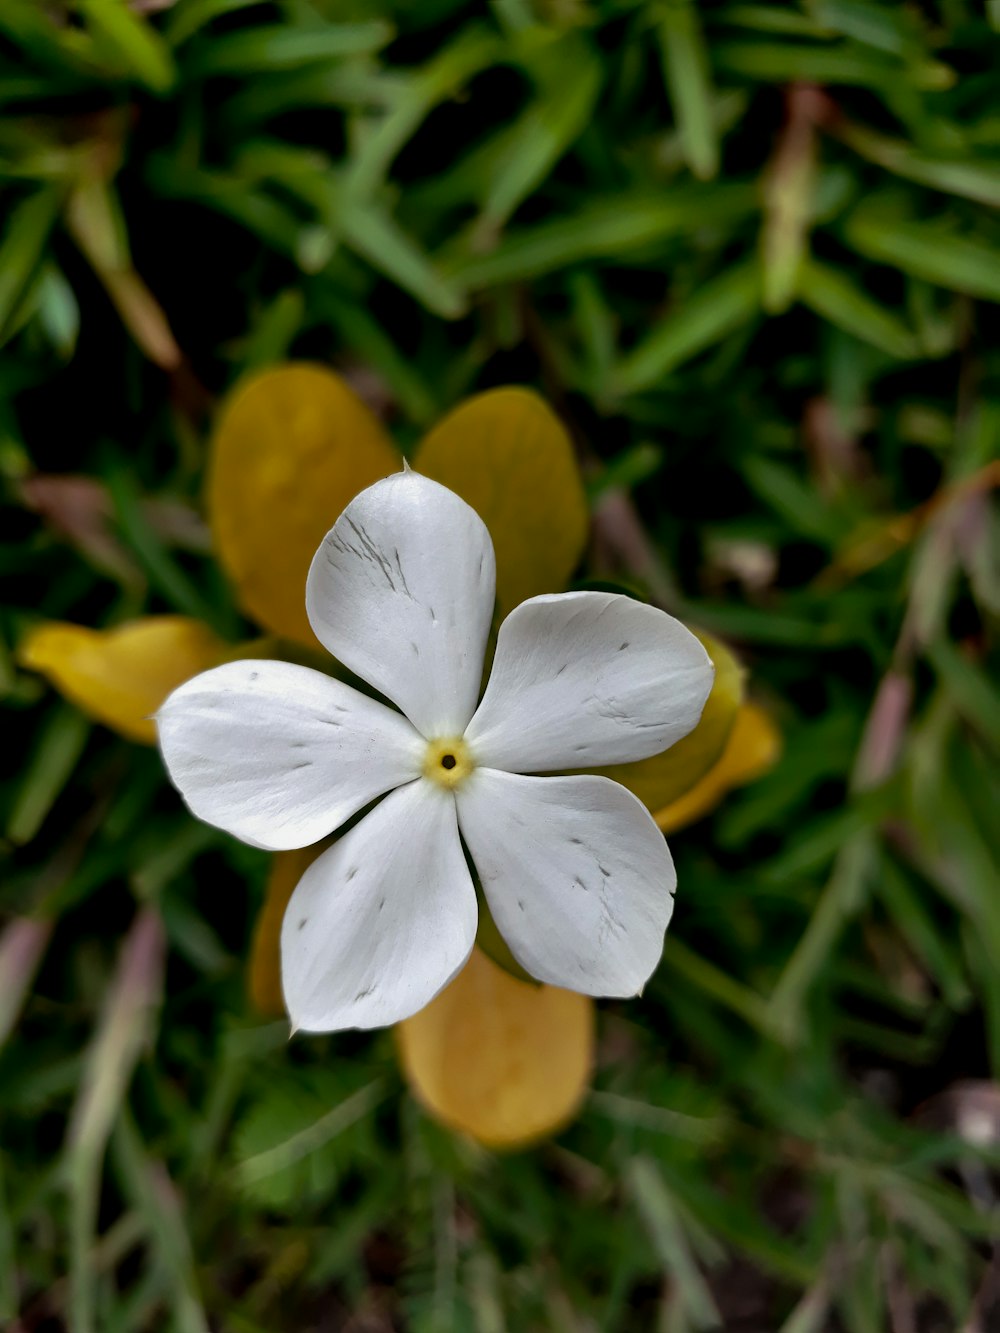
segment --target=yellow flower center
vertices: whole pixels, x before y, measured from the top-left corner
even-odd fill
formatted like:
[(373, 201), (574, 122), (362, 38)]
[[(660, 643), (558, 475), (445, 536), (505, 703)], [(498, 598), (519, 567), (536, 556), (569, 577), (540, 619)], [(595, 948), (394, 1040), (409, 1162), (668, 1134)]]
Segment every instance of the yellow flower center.
[(475, 766), (469, 747), (461, 737), (439, 739), (428, 742), (423, 764), (423, 775), (447, 789), (454, 789), (471, 774)]

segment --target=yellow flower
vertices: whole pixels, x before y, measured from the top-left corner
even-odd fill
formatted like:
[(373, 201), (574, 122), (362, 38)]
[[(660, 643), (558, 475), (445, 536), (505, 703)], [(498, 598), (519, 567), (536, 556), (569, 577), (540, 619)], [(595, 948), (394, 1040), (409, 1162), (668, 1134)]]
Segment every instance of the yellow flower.
[[(244, 610), (294, 658), (318, 647), (304, 614), (302, 593), (311, 557), (334, 519), (356, 493), (401, 466), (399, 451), (380, 423), (341, 378), (317, 365), (275, 366), (243, 381), (224, 404), (211, 444), (206, 505), (217, 552)], [(427, 1008), (395, 1029), (402, 1067), (412, 1089), (432, 1115), (494, 1147), (514, 1147), (543, 1137), (571, 1118), (589, 1083), (593, 1054), (594, 1010), (591, 999), (519, 979), (477, 950), (463, 972)], [(497, 556), (497, 613), (500, 618), (524, 599), (564, 587), (582, 557), (588, 525), (585, 496), (569, 437), (553, 413), (532, 391), (502, 387), (473, 397), (445, 417), (419, 445), (411, 461), (419, 471), (455, 491), (481, 515), (491, 533)], [(135, 741), (154, 741), (150, 717), (174, 687), (215, 663), (254, 651), (224, 644), (196, 620), (164, 615), (101, 631), (63, 624), (41, 624), (21, 644), (20, 659), (93, 717)], [(674, 829), (712, 807), (724, 791), (764, 766), (777, 741), (765, 717), (743, 701), (742, 671), (723, 645), (701, 636), (717, 668), (713, 690), (697, 728), (667, 752), (648, 760), (601, 770), (636, 793), (665, 829)], [(250, 1000), (262, 1014), (282, 1014), (277, 942), (285, 906), (302, 872), (322, 847), (274, 854), (264, 907), (257, 922), (249, 971)], [(266, 655), (283, 655), (272, 639)]]

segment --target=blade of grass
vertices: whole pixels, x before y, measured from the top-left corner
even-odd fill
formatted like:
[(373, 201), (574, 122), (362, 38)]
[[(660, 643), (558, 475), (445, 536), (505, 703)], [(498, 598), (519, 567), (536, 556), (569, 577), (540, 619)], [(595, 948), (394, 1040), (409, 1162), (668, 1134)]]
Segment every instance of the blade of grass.
[(719, 164), (719, 145), (713, 109), (715, 96), (711, 78), (708, 53), (697, 9), (691, 0), (664, 0), (658, 27), (665, 79), (677, 123), (682, 152), (693, 174), (704, 181), (717, 176)]
[(503, 147), (488, 181), (487, 192), (473, 234), (484, 249), (522, 202), (538, 187), (583, 131), (592, 117), (603, 80), (603, 66), (583, 42), (564, 37), (550, 54), (538, 94), (523, 114), (503, 134)]
[(254, 323), (243, 346), (241, 364), (243, 371), (257, 370), (288, 357), (290, 347), (301, 330), (304, 322), (304, 295), (299, 289), (287, 288), (280, 292), (255, 315)]
[(472, 291), (506, 282), (530, 280), (586, 260), (609, 259), (637, 263), (645, 253), (675, 236), (689, 234), (723, 219), (734, 226), (757, 206), (754, 186), (733, 182), (708, 185), (673, 189), (667, 197), (644, 194), (629, 194), (593, 200), (574, 213), (524, 229), (512, 230), (491, 254), (481, 255), (453, 247), (441, 258), (442, 271)]
[(751, 320), (760, 310), (760, 267), (755, 258), (728, 269), (702, 286), (672, 313), (668, 315), (620, 361), (612, 380), (613, 390), (623, 396), (648, 390), (686, 361), (706, 350)]
[(662, 960), (667, 969), (673, 969), (710, 998), (737, 1015), (751, 1027), (769, 1037), (775, 1037), (781, 1030), (774, 1018), (765, 999), (696, 954), (675, 936), (666, 938)]
[(403, 355), (392, 338), (376, 319), (372, 317), (361, 302), (343, 299), (333, 281), (314, 284), (312, 297), (317, 311), (334, 325), (351, 349), (383, 375), (406, 415), (418, 425), (428, 425), (440, 412), (442, 406), (429, 383), (424, 378), (420, 368), (412, 359)]
[(349, 1096), (314, 1123), (283, 1142), (245, 1159), (238, 1164), (236, 1175), (242, 1184), (252, 1184), (278, 1172), (299, 1161), (330, 1141), (366, 1115), (387, 1095), (388, 1090), (383, 1079), (376, 1079)]
[(768, 1024), (789, 1042), (797, 1044), (803, 1040), (805, 1024), (805, 1001), (816, 977), (829, 958), (835, 943), (845, 926), (863, 906), (875, 874), (877, 859), (877, 845), (872, 833), (863, 833), (855, 836), (843, 846), (836, 859), (833, 871), (813, 911), (808, 924), (783, 971), (766, 1006)]
[(390, 278), (419, 301), (430, 311), (444, 318), (455, 318), (465, 312), (465, 298), (460, 286), (454, 277), (445, 276), (389, 214), (374, 205), (345, 205), (340, 219), (344, 240), (377, 271)]
[(899, 176), (942, 191), (980, 202), (992, 207), (1000, 207), (1000, 168), (989, 162), (956, 160), (954, 155), (935, 157), (920, 152), (904, 140), (893, 139), (854, 122), (837, 122), (833, 127), (839, 139), (867, 160), (881, 166)]
[(904, 322), (869, 297), (848, 275), (844, 269), (836, 269), (813, 259), (805, 259), (801, 269), (798, 291), (801, 301), (823, 319), (853, 336), (876, 347), (898, 360), (914, 360), (922, 353), (917, 340)]
[(692, 1329), (710, 1329), (719, 1327), (720, 1316), (709, 1288), (692, 1253), (678, 1212), (653, 1160), (639, 1155), (626, 1163), (624, 1175), (625, 1188), (640, 1216), (665, 1274), (677, 1287)]
[(245, 77), (249, 74), (288, 70), (347, 57), (374, 53), (391, 41), (393, 31), (390, 25), (382, 21), (353, 23), (332, 23), (320, 28), (297, 28), (281, 25), (260, 25), (218, 37), (187, 63), (185, 73), (199, 77), (229, 75)]
[(185, 4), (172, 6), (168, 11), (164, 30), (166, 39), (172, 47), (177, 47), (218, 17), (255, 6), (266, 4), (268, 0), (186, 0)]
[(10, 211), (0, 247), (0, 344), (4, 339), (6, 330), (41, 263), (51, 230), (58, 216), (62, 190), (53, 187), (37, 191)]
[(383, 182), (395, 157), (438, 103), (458, 95), (465, 84), (476, 74), (487, 68), (499, 58), (501, 50), (492, 31), (476, 24), (464, 29), (457, 38), (423, 66), (408, 76), (405, 82), (397, 74), (388, 110), (358, 148), (347, 174), (346, 187), (351, 199), (360, 205), (368, 200)]
[(97, 1276), (92, 1262), (104, 1150), (122, 1105), (140, 1051), (150, 1037), (161, 992), (164, 957), (164, 935), (159, 916), (153, 907), (140, 908), (122, 945), (117, 969), (108, 990), (100, 1019), (85, 1061), (84, 1072), (68, 1130), (65, 1164), (70, 1207), (70, 1309), (74, 1333), (97, 1333)]
[(124, 1108), (117, 1120), (111, 1139), (110, 1152), (123, 1193), (143, 1222), (158, 1266), (163, 1272), (168, 1303), (173, 1309), (173, 1326), (181, 1333), (208, 1333), (209, 1323), (199, 1294), (191, 1241), (185, 1227), (175, 1187), (169, 1178), (162, 1163), (152, 1161), (147, 1154), (132, 1116)]
[(84, 715), (69, 705), (59, 704), (47, 714), (31, 758), (24, 771), (7, 823), (6, 837), (15, 845), (26, 844), (34, 838), (69, 780), (85, 748), (92, 726)]
[(949, 641), (942, 637), (929, 644), (926, 653), (952, 699), (955, 707), (969, 725), (979, 731), (995, 750), (1000, 750), (1000, 701), (993, 682)]
[(6, 1167), (4, 1156), (0, 1153), (0, 1319), (10, 1321), (9, 1326), (13, 1328), (17, 1310), (19, 1285), (15, 1249), (15, 1232), (8, 1203), (6, 1181), (5, 1177)]
[(795, 86), (786, 95), (787, 117), (765, 178), (765, 215), (761, 238), (762, 274), (762, 303), (767, 313), (780, 313), (791, 305), (800, 284), (802, 267), (808, 251), (809, 229), (815, 212), (816, 166), (815, 124), (823, 109), (815, 89)]
[(922, 897), (912, 886), (901, 868), (888, 856), (883, 856), (876, 882), (876, 890), (895, 924), (923, 966), (928, 970), (950, 1006), (956, 1010), (964, 1009), (970, 1001), (970, 992), (960, 961), (928, 911)]
[(116, 192), (107, 181), (93, 178), (82, 181), (72, 192), (67, 203), (66, 226), (80, 250), (91, 265), (125, 324), (147, 356), (164, 370), (176, 370), (183, 358), (163, 309), (131, 264), (126, 226)]
[(945, 90), (955, 83), (955, 71), (941, 62), (926, 59), (905, 65), (889, 56), (850, 42), (822, 46), (791, 43), (726, 42), (713, 45), (713, 57), (717, 66), (730, 72), (765, 82), (809, 82), (823, 85), (838, 84), (867, 87), (881, 95), (888, 86), (904, 82), (922, 90)]
[(233, 637), (235, 626), (233, 612), (203, 595), (172, 557), (149, 523), (134, 483), (123, 467), (117, 464), (105, 470), (105, 482), (114, 506), (120, 534), (153, 585), (176, 611), (211, 624), (223, 637)]
[(86, 21), (96, 47), (105, 52), (154, 93), (167, 93), (176, 81), (176, 69), (168, 48), (159, 33), (144, 19), (132, 9), (116, 0), (78, 0), (78, 8)]
[(849, 245), (863, 255), (945, 288), (991, 301), (1000, 301), (1000, 251), (973, 238), (954, 234), (951, 229), (929, 222), (890, 215), (877, 203), (860, 205), (847, 219), (843, 233)]
[(21, 1009), (51, 936), (53, 924), (51, 920), (42, 918), (19, 917), (9, 922), (0, 936), (0, 1049), (10, 1035), (20, 1014)]

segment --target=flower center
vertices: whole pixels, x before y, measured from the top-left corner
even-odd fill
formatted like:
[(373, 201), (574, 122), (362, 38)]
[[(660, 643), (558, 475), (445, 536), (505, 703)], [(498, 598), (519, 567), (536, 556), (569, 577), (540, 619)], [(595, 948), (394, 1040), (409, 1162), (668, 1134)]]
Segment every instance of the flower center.
[(423, 775), (447, 789), (454, 789), (469, 776), (475, 766), (469, 747), (461, 737), (450, 737), (428, 741), (423, 763)]

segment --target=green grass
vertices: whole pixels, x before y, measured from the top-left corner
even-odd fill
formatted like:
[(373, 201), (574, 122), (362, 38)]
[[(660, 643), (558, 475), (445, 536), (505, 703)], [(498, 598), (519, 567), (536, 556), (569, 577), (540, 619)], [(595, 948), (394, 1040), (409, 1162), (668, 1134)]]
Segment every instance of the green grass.
[[(379, 1330), (871, 1333), (990, 1328), (984, 1292), (999, 1218), (991, 1170), (1000, 1165), (1000, 797), (996, 633), (1000, 571), (995, 489), (1000, 431), (1000, 16), (996, 3), (501, 1), (180, 0), (148, 15), (117, 0), (4, 0), (0, 7), (0, 667), (0, 908), (0, 1322), (17, 1330)], [(786, 739), (778, 768), (672, 842), (681, 890), (662, 966), (639, 1003), (602, 1005), (596, 1088), (576, 1122), (548, 1146), (498, 1159), (430, 1123), (404, 1092), (387, 1034), (287, 1041), (287, 1028), (252, 1018), (242, 973), (266, 858), (190, 821), (165, 782), (158, 758), (86, 723), (13, 660), (20, 634), (41, 616), (99, 625), (157, 609), (198, 615), (231, 632), (241, 624), (195, 520), (211, 404), (244, 371), (288, 356), (331, 362), (379, 407), (404, 445), (469, 391), (508, 381), (538, 386), (575, 434), (593, 496), (621, 486), (656, 560), (630, 561), (635, 534), (599, 518), (604, 553), (582, 573), (636, 584), (736, 646)], [(85, 475), (88, 498), (39, 504), (34, 475)], [(893, 518), (917, 516), (897, 541)]]

